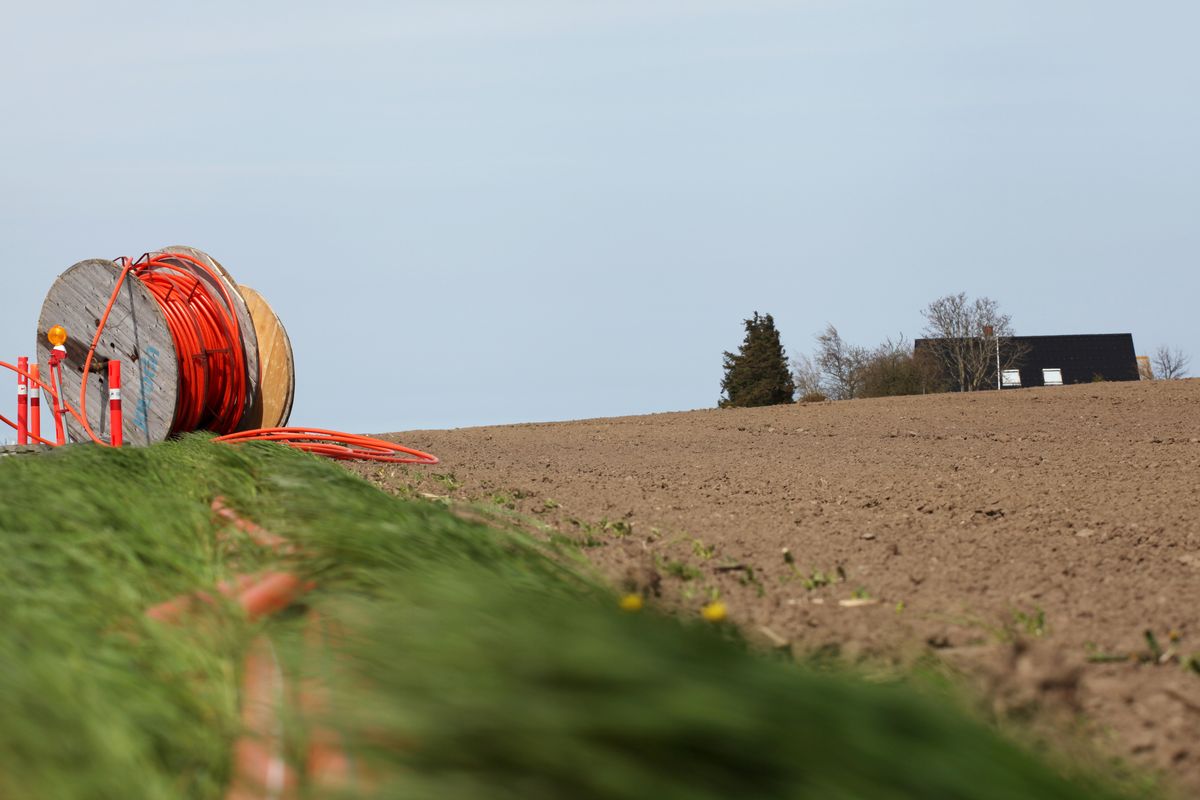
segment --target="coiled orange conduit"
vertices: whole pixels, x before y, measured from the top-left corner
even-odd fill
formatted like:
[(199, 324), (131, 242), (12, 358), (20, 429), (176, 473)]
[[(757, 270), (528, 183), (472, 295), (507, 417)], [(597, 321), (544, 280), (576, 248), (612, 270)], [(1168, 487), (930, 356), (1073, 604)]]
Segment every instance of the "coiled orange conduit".
[[(223, 304), (219, 304), (202, 283), (190, 270), (167, 262), (168, 258), (188, 262), (195, 268), (211, 273), (200, 261), (184, 254), (173, 254), (169, 256), (144, 257), (133, 268), (134, 274), (158, 301), (176, 346), (180, 376), (178, 401), (171, 433), (205, 429), (227, 434), (234, 431), (247, 405), (245, 349), (231, 299), (226, 295), (223, 283), (218, 279), (215, 284), (221, 291)], [(128, 259), (121, 259), (128, 269)]]

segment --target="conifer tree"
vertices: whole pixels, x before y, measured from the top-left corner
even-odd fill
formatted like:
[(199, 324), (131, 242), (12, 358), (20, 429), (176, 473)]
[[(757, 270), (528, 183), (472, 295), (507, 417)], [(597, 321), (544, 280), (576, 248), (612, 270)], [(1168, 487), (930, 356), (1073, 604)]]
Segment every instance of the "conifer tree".
[(745, 320), (746, 335), (738, 353), (724, 352), (724, 377), (721, 385), (723, 394), (718, 407), (740, 407), (761, 406), (793, 402), (794, 386), (780, 338), (771, 314), (760, 316), (757, 311), (751, 319)]

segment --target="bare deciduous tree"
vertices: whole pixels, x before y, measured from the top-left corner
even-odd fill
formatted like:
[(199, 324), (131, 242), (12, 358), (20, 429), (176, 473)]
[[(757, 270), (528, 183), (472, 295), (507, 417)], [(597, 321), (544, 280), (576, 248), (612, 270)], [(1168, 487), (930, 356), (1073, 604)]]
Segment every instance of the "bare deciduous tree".
[(964, 292), (940, 298), (932, 302), (921, 312), (927, 321), (924, 329), (931, 351), (956, 389), (960, 391), (974, 391), (994, 386), (998, 343), (1002, 370), (1012, 368), (1019, 363), (1025, 352), (1013, 339), (1010, 315), (1001, 313), (995, 300), (983, 297), (970, 301)]
[(825, 394), (821, 371), (811, 358), (803, 353), (794, 357), (791, 362), (792, 374), (797, 396), (802, 397), (814, 397)]
[(1160, 345), (1151, 359), (1156, 378), (1169, 380), (1185, 378), (1187, 374), (1187, 369), (1190, 362), (1190, 357), (1177, 348), (1173, 349), (1166, 345)]
[(858, 396), (861, 386), (862, 369), (871, 354), (864, 348), (844, 342), (834, 325), (830, 323), (823, 332), (816, 337), (817, 347), (815, 363), (823, 378), (824, 393), (832, 399), (850, 399)]

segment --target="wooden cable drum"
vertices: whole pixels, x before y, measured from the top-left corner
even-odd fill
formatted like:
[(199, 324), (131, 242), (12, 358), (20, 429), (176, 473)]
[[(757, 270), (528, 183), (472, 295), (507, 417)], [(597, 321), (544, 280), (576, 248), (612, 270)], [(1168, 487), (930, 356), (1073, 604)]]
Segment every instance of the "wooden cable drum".
[[(133, 274), (125, 280), (97, 344), (88, 379), (86, 418), (96, 435), (106, 441), (111, 437), (108, 396), (108, 361), (119, 360), (122, 366), (123, 441), (141, 445), (165, 440), (174, 429), (182, 392), (177, 348), (163, 308), (147, 286)], [(277, 315), (257, 290), (238, 286), (227, 270), (207, 253), (187, 246), (171, 246), (152, 253), (195, 276), (214, 299), (224, 307), (224, 296), (230, 299), (245, 354), (245, 409), (235, 429), (239, 431), (286, 425), (291, 413), (295, 382), (293, 355), (289, 337)], [(44, 302), (38, 321), (37, 352), (39, 363), (47, 364), (52, 350), (46, 334), (53, 325), (63, 325), (69, 333), (62, 369), (61, 399), (74, 408), (78, 403), (87, 353), (123, 268), (111, 260), (91, 259), (77, 263), (56, 279)], [(77, 419), (64, 414), (67, 433), (73, 441), (90, 441)], [(194, 259), (217, 273), (215, 278), (185, 258), (170, 259), (172, 253)]]
[[(88, 374), (87, 418), (95, 433), (106, 440), (110, 437), (107, 366), (109, 359), (122, 361), (123, 441), (132, 444), (148, 444), (166, 439), (172, 427), (178, 398), (178, 366), (175, 345), (160, 305), (147, 288), (138, 281), (127, 278), (114, 305)], [(70, 334), (65, 346), (68, 355), (62, 365), (62, 398), (73, 406), (78, 403), (88, 348), (122, 270), (112, 260), (90, 259), (75, 264), (55, 280), (45, 300), (38, 320), (37, 355), (40, 364), (48, 363), (51, 351), (46, 334), (53, 325), (63, 325)], [(66, 414), (66, 430), (74, 441), (90, 440), (74, 417)]]
[(295, 377), (293, 352), (288, 334), (275, 312), (259, 292), (248, 286), (240, 285), (238, 289), (248, 306), (256, 332), (259, 349), (259, 362), (261, 374), (259, 389), (247, 419), (248, 429), (286, 426), (289, 420), (294, 397)]

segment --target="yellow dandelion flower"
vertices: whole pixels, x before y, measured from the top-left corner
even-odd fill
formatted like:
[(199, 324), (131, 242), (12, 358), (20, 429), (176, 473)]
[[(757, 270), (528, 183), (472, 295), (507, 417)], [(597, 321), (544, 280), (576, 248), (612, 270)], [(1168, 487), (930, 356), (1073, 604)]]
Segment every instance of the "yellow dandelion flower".
[(706, 620), (710, 622), (715, 623), (725, 620), (727, 613), (727, 607), (722, 601), (714, 601), (704, 606), (701, 611), (701, 616)]
[(632, 612), (640, 611), (645, 603), (640, 595), (631, 593), (622, 596), (619, 602), (620, 607), (623, 611)]

